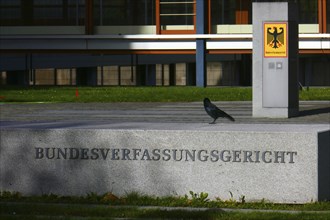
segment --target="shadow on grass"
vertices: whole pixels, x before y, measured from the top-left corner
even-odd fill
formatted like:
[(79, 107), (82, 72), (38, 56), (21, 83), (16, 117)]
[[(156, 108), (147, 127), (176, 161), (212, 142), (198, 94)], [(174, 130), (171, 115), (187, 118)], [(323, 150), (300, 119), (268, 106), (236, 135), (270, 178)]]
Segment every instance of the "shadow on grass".
[(143, 210), (142, 213), (138, 214), (139, 215), (135, 217), (141, 218), (145, 218), (166, 219), (215, 219), (215, 217), (217, 217), (228, 214), (229, 213), (227, 213), (223, 211), (219, 211), (219, 209), (215, 211), (210, 210), (204, 211), (195, 211), (175, 210), (168, 211), (170, 210), (149, 209), (151, 210)]

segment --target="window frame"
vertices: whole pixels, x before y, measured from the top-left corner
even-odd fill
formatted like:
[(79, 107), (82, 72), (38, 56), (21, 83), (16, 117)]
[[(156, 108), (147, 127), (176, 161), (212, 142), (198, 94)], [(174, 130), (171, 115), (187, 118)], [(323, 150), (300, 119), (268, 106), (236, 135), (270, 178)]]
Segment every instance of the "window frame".
[(195, 34), (196, 32), (196, 0), (188, 0), (194, 2), (193, 5), (193, 24), (194, 28), (190, 30), (162, 30), (161, 25), (162, 27), (161, 20), (160, 6), (161, 7), (160, 1), (162, 0), (156, 0), (156, 17), (155, 15), (156, 21), (156, 34)]
[(319, 29), (319, 33), (325, 33), (330, 32), (330, 30), (327, 30), (327, 25), (328, 27), (327, 20), (327, 4), (326, 0), (318, 0), (318, 17)]

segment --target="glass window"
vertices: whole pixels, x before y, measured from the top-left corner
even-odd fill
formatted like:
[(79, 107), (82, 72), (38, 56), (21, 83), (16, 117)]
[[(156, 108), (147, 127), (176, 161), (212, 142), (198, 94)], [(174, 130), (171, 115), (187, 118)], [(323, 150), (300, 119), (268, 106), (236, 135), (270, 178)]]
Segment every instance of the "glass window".
[(0, 0), (0, 25), (14, 25), (18, 22), (16, 21), (21, 19), (21, 11), (20, 0)]
[(56, 85), (72, 85), (73, 80), (73, 76), (75, 73), (75, 69), (57, 69), (55, 70), (56, 78)]
[(36, 25), (34, 26), (43, 25), (84, 25), (85, 9), (85, 0), (0, 0), (0, 25), (10, 25), (27, 26)]
[(35, 85), (54, 85), (55, 83), (55, 69), (36, 69), (35, 72)]
[(68, 24), (73, 25), (84, 25), (85, 21), (85, 0), (68, 0), (68, 2), (67, 7), (63, 10), (66, 10), (65, 14), (65, 18), (66, 18)]
[(49, 21), (50, 20), (58, 19), (58, 20), (62, 18), (63, 16), (62, 4), (61, 0), (52, 0), (48, 1), (42, 0), (34, 0), (33, 15), (35, 21), (39, 21), (42, 20), (45, 22)]
[(251, 24), (252, 22), (252, 4), (251, 0), (211, 0), (211, 21), (212, 25), (223, 24)]
[(84, 23), (85, 10), (84, 6), (85, 2), (84, 0), (34, 0), (33, 9), (33, 13), (34, 25), (83, 25)]
[(94, 21), (95, 25), (109, 25), (114, 26), (119, 25), (117, 26), (128, 25), (155, 25), (155, 0), (94, 0)]
[(298, 5), (299, 19), (299, 23), (302, 24), (317, 24), (318, 22), (318, 0), (298, 0)]
[(196, 0), (156, 0), (157, 4), (157, 33), (195, 33), (196, 11)]
[(195, 10), (194, 9), (195, 6), (194, 1), (185, 1), (165, 0), (161, 0), (160, 3), (160, 13), (161, 25), (194, 25)]

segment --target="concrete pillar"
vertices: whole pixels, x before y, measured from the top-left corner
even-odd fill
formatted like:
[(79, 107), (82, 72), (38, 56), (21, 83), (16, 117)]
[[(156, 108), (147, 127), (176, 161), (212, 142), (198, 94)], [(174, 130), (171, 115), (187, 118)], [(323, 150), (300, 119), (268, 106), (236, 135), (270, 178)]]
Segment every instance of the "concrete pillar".
[(199, 87), (205, 87), (207, 86), (206, 69), (206, 61), (205, 57), (206, 51), (206, 43), (204, 39), (200, 39), (196, 40), (196, 85)]
[[(206, 74), (206, 61), (205, 57), (206, 53), (206, 40), (204, 39), (197, 39), (196, 42), (196, 85), (199, 87), (206, 87), (207, 83)], [(206, 19), (205, 12), (206, 6), (205, 8), (206, 1), (202, 0), (197, 0), (196, 3), (196, 30), (197, 34), (205, 34), (206, 27), (205, 23)]]
[(298, 80), (298, 22), (297, 7), (296, 3), (290, 1), (288, 2), (264, 2), (253, 2), (253, 117), (260, 117), (285, 118), (294, 116), (299, 113)]

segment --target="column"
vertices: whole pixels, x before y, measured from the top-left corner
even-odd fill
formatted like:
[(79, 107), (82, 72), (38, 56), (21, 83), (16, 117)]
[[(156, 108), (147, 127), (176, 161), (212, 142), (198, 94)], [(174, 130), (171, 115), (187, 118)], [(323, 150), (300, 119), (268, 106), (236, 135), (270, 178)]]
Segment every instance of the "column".
[(271, 1), (253, 2), (253, 117), (287, 118), (299, 114), (298, 61), (298, 21), (297, 4), (292, 1), (284, 2)]
[[(206, 52), (206, 40), (204, 39), (196, 39), (196, 86), (201, 87), (206, 87), (207, 83), (206, 74), (206, 58), (205, 60)], [(206, 27), (205, 22), (206, 22), (205, 15), (205, 8), (206, 10), (205, 4), (206, 4), (204, 0), (196, 0), (196, 33), (199, 34), (205, 34)]]

